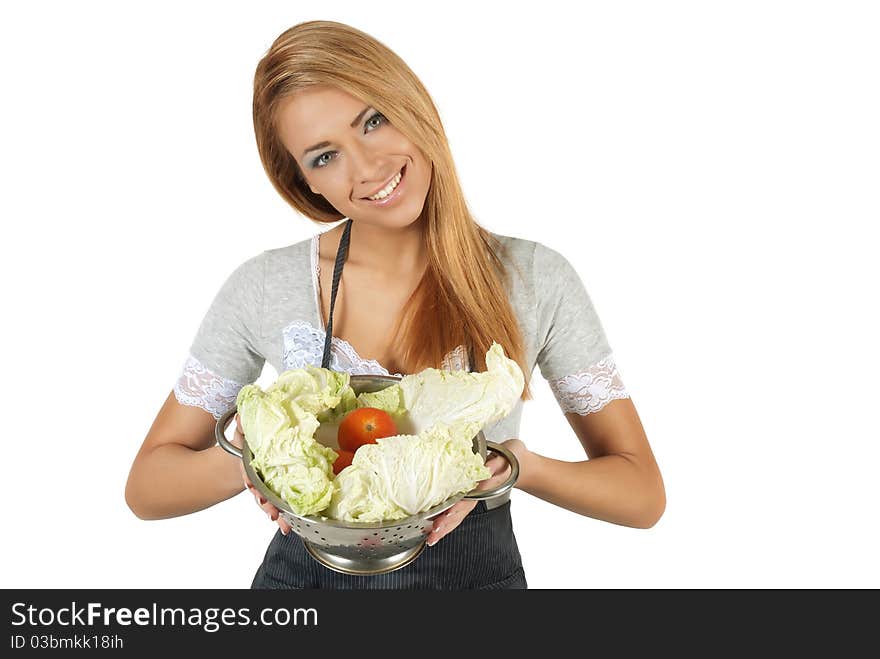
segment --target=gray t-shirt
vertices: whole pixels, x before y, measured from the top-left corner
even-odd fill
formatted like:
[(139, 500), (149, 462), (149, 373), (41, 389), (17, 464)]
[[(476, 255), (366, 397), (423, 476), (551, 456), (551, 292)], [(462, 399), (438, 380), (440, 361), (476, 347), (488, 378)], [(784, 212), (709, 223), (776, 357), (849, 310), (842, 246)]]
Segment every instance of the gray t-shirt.
[[(203, 408), (218, 418), (234, 406), (238, 390), (259, 378), (267, 361), (278, 373), (310, 364), (321, 367), (325, 335), (320, 309), (318, 282), (319, 266), (318, 251), (319, 235), (291, 245), (265, 251), (238, 265), (221, 287), (199, 327), (174, 390), (178, 402)], [(510, 274), (509, 298), (524, 336), (529, 373), (537, 364), (564, 412), (585, 414), (596, 411), (611, 400), (627, 396), (599, 318), (577, 272), (560, 253), (537, 242), (492, 233), (507, 247), (507, 255), (501, 255)], [(389, 374), (377, 361), (362, 359), (348, 342), (333, 336), (331, 343), (331, 368), (340, 372)], [(507, 417), (483, 430), (487, 440), (499, 442), (518, 436), (523, 403), (521, 399)], [(461, 346), (447, 355), (441, 367), (452, 370), (468, 368), (466, 351)]]

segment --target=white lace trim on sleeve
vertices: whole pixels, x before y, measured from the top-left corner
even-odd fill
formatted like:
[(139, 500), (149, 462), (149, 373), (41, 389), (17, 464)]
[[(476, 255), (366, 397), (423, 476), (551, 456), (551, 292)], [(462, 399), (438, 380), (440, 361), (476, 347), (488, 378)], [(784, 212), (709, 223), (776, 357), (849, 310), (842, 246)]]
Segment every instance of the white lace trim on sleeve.
[(585, 371), (569, 375), (548, 382), (564, 413), (574, 412), (581, 415), (598, 411), (613, 399), (629, 398), (613, 359), (613, 355), (609, 355)]
[(223, 378), (212, 372), (193, 356), (189, 355), (184, 365), (183, 370), (174, 387), (174, 392), (177, 399), (181, 404), (199, 407), (206, 410), (218, 419), (234, 406), (238, 393), (244, 385), (234, 381)]

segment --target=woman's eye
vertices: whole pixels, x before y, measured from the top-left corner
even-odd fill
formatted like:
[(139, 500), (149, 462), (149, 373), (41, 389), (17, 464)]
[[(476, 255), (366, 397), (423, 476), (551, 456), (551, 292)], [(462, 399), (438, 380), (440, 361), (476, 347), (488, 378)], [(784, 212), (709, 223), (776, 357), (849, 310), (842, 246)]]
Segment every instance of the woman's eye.
[(318, 168), (323, 167), (329, 164), (330, 158), (335, 152), (331, 151), (323, 153), (316, 158), (312, 162), (312, 166)]
[(375, 128), (382, 124), (386, 120), (383, 114), (377, 112), (368, 119), (365, 125), (369, 128)]

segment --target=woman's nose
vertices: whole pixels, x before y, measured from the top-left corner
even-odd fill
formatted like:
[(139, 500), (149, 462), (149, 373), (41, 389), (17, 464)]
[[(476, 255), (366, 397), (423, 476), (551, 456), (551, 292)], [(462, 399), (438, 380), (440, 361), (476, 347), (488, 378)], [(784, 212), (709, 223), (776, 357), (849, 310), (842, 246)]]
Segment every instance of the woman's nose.
[(391, 175), (388, 171), (388, 158), (383, 154), (372, 149), (362, 146), (351, 149), (350, 154), (350, 159), (352, 166), (352, 173), (354, 178), (358, 184), (365, 185), (384, 182), (381, 177)]

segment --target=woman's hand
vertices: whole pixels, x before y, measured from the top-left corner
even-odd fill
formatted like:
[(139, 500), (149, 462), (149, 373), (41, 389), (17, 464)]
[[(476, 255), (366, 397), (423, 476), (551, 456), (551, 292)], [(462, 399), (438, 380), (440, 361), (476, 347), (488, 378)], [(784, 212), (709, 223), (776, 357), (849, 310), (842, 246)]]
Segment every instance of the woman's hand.
[[(287, 535), (290, 531), (291, 527), (281, 516), (279, 510), (265, 499), (256, 489), (248, 478), (244, 468), (243, 461), (239, 461), (239, 466), (244, 484), (249, 491), (253, 494), (258, 505), (269, 517), (273, 521), (277, 523), (283, 535)], [(232, 443), (239, 448), (243, 448), (244, 438), (241, 426), (240, 417), (236, 412), (236, 428)]]
[[(435, 518), (432, 530), (427, 539), (427, 545), (432, 546), (442, 538), (458, 526), (477, 504), (477, 500), (462, 500)], [(485, 463), (492, 475), (487, 479), (479, 483), (476, 489), (481, 490), (491, 489), (501, 484), (509, 477), (510, 469), (506, 459), (499, 455), (495, 454)], [(519, 462), (520, 476), (517, 482), (521, 482), (526, 461), (529, 451), (521, 440), (515, 438), (504, 441), (502, 445), (513, 453)]]

